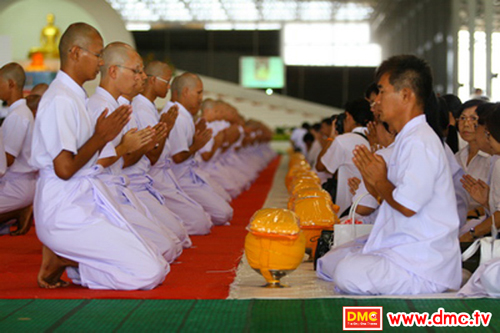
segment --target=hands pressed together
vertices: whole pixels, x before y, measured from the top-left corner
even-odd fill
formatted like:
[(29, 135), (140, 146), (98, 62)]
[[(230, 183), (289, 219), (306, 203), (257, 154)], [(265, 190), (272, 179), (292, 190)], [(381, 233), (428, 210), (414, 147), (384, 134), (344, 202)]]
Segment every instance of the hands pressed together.
[(387, 167), (384, 159), (380, 156), (370, 151), (367, 147), (363, 145), (358, 145), (353, 152), (354, 156), (353, 161), (355, 165), (361, 173), (363, 180), (367, 189), (374, 197), (378, 197), (377, 183), (378, 184), (387, 180)]

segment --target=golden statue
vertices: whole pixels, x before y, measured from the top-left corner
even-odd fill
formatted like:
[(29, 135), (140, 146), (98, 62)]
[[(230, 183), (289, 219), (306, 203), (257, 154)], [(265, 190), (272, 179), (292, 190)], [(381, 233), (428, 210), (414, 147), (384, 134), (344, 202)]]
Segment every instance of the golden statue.
[(50, 13), (47, 16), (47, 25), (42, 29), (40, 37), (40, 47), (34, 47), (30, 49), (30, 57), (36, 53), (41, 53), (47, 58), (59, 58), (59, 53), (58, 46), (59, 42), (60, 32), (59, 28), (54, 25), (55, 18), (54, 14)]

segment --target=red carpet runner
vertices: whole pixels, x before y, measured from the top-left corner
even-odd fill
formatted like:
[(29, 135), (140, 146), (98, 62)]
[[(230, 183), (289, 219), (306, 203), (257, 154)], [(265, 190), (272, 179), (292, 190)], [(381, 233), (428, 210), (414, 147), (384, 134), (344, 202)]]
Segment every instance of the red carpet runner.
[(27, 235), (17, 237), (5, 236), (0, 237), (0, 298), (82, 299), (104, 298), (115, 299), (121, 298), (142, 299), (224, 299), (228, 296), (229, 286), (235, 277), (235, 269), (243, 252), (244, 238), (247, 232), (245, 228), (254, 212), (262, 207), (270, 189), (275, 172), (279, 164), (278, 157), (263, 171), (249, 190), (241, 194), (232, 204), (234, 211), (234, 217), (230, 226), (213, 227), (211, 235), (205, 236), (192, 236), (193, 248), (185, 250), (176, 263), (171, 266), (171, 270), (163, 284), (151, 291), (96, 291), (74, 285), (64, 288), (53, 290), (45, 290), (37, 287), (36, 278), (41, 260), (41, 244), (37, 239), (35, 231), (31, 230)]

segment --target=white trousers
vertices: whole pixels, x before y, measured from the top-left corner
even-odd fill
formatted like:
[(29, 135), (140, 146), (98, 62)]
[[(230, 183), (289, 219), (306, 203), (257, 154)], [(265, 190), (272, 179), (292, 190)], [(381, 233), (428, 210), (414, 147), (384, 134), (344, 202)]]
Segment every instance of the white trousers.
[(34, 198), (36, 182), (36, 175), (33, 173), (17, 173), (7, 172), (4, 176), (0, 178), (0, 213), (5, 213), (26, 207), (32, 204)]
[(447, 288), (436, 284), (422, 278), (404, 269), (383, 256), (372, 254), (364, 254), (360, 253), (363, 245), (353, 241), (338, 247), (331, 250), (323, 257), (318, 260), (317, 269), (317, 276), (322, 279), (333, 282), (336, 291), (342, 293), (358, 295), (382, 295), (427, 294), (444, 292)]
[(165, 204), (173, 213), (181, 218), (183, 224), (189, 235), (204, 235), (210, 233), (210, 230), (213, 225), (209, 214), (205, 212), (202, 206), (185, 192), (181, 188), (170, 169), (164, 169), (152, 168), (150, 174), (154, 181), (154, 187), (161, 192), (165, 199)]
[(169, 264), (151, 242), (144, 239), (134, 226), (128, 222), (123, 211), (117, 208), (106, 186), (92, 176), (99, 171), (99, 167), (95, 167), (84, 176), (73, 176), (69, 181), (63, 181), (56, 176), (52, 170), (48, 170), (37, 182), (34, 204), (34, 213), (37, 226), (36, 230), (39, 240), (60, 256), (79, 263), (78, 269), (72, 268), (68, 269), (68, 276), (76, 283), (94, 289), (112, 289), (121, 290), (152, 289), (162, 282), (170, 270)]

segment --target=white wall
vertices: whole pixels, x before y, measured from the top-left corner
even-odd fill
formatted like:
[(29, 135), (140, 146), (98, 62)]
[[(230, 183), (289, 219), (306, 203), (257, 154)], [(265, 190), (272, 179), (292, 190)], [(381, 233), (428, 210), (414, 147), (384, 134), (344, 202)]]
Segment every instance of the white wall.
[(135, 46), (131, 33), (127, 31), (121, 17), (103, 0), (2, 0), (0, 3), (0, 35), (10, 36), (12, 43), (12, 60), (17, 61), (23, 60), (27, 58), (29, 50), (31, 47), (40, 45), (40, 31), (46, 24), (46, 14), (53, 13), (56, 19), (54, 24), (61, 30), (61, 34), (71, 23), (78, 22), (85, 22), (97, 28), (101, 33), (105, 43), (119, 40)]

